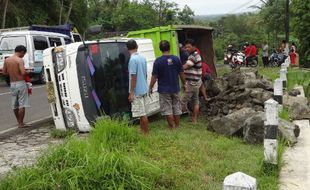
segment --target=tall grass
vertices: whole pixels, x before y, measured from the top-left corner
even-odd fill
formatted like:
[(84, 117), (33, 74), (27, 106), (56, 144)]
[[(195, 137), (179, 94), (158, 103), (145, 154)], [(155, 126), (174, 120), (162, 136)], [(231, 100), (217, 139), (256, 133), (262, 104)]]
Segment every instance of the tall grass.
[[(132, 127), (121, 121), (114, 121), (107, 119), (97, 121), (95, 128), (91, 132), (89, 138), (82, 139), (75, 136), (69, 136), (62, 145), (52, 147), (42, 155), (34, 166), (16, 170), (0, 181), (0, 190), (14, 189), (62, 189), (66, 190), (77, 189), (169, 189), (221, 190), (223, 181), (226, 176), (235, 172), (241, 171), (256, 178), (258, 182), (258, 189), (278, 189), (278, 176), (280, 167), (273, 170), (262, 168), (263, 152), (263, 145), (247, 145), (241, 139), (233, 137), (229, 138), (208, 131), (205, 117), (200, 119), (196, 126), (183, 117), (180, 128), (173, 130), (168, 129), (166, 121), (162, 120), (153, 121), (149, 125), (151, 130), (148, 136), (139, 135), (138, 128)], [(279, 156), (283, 155), (280, 151)]]
[(114, 189), (152, 189), (162, 180), (161, 169), (155, 165), (146, 161), (141, 155), (137, 154), (133, 151), (129, 152), (133, 145), (139, 141), (143, 141), (144, 137), (139, 135), (136, 130), (128, 127), (128, 125), (121, 121), (99, 120), (96, 125), (96, 127), (91, 133), (89, 139), (80, 139), (74, 136), (70, 137), (64, 144), (58, 146), (54, 146), (45, 151), (33, 167), (19, 169), (9, 175), (0, 181), (0, 190), (17, 189)]

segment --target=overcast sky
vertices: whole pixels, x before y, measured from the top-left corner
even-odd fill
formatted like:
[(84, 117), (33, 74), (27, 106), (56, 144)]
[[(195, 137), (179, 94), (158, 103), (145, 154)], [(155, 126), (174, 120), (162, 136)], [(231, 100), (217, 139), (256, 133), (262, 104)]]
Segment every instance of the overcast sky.
[(184, 5), (188, 5), (195, 13), (195, 15), (202, 15), (219, 14), (236, 13), (254, 11), (256, 10), (252, 8), (249, 8), (249, 6), (256, 5), (261, 5), (260, 0), (167, 0), (170, 2), (175, 2), (180, 5), (178, 6), (181, 8), (185, 7), (184, 6)]

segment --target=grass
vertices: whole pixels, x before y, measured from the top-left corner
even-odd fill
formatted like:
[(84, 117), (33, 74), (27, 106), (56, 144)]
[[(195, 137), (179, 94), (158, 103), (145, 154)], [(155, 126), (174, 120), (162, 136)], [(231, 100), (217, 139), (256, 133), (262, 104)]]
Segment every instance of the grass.
[(289, 69), (287, 76), (287, 85), (288, 89), (293, 89), (296, 84), (298, 85), (302, 85), (304, 87), (305, 95), (310, 101), (310, 72), (309, 70), (299, 69)]
[(64, 130), (66, 131), (57, 129), (52, 129), (50, 133), (50, 135), (52, 138), (56, 138), (61, 139), (69, 137), (75, 134), (77, 132), (73, 130)]
[[(227, 175), (241, 171), (258, 179), (258, 189), (277, 189), (279, 168), (266, 167), (263, 161), (263, 145), (248, 145), (238, 138), (229, 138), (207, 131), (206, 120), (201, 118), (199, 124), (193, 125), (183, 117), (180, 128), (173, 130), (168, 130), (165, 120), (158, 120), (150, 123), (151, 133), (147, 136), (140, 135), (137, 127), (130, 127), (122, 121), (100, 120), (96, 123), (96, 127), (90, 134), (89, 138), (83, 139), (72, 136), (66, 139), (64, 144), (51, 147), (48, 151), (44, 152), (35, 165), (31, 167), (18, 169), (0, 181), (0, 189), (101, 189), (196, 189), (222, 190), (222, 182)], [(280, 151), (279, 156), (283, 155)]]
[(278, 78), (280, 77), (280, 68), (278, 67), (258, 67), (258, 71), (260, 75), (264, 76), (268, 79), (272, 81), (273, 81)]
[(290, 113), (288, 107), (285, 107), (285, 105), (279, 113), (279, 118), (283, 119), (287, 121), (290, 121)]

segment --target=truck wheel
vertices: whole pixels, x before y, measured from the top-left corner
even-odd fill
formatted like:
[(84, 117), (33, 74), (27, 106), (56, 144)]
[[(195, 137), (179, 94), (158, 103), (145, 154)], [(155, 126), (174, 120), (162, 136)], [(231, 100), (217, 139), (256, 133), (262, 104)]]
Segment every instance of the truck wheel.
[(39, 75), (39, 83), (41, 84), (45, 84), (46, 83), (46, 79), (43, 68), (41, 72)]

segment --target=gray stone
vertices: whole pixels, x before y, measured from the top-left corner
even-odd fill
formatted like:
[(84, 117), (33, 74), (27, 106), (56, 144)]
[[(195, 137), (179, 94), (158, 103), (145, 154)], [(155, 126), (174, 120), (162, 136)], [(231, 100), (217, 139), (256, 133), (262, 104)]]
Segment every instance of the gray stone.
[(257, 188), (257, 184), (256, 179), (252, 177), (241, 172), (237, 172), (235, 173), (230, 175), (226, 177), (225, 178), (223, 184), (223, 190), (256, 190)]
[(294, 103), (298, 103), (300, 105), (308, 105), (308, 99), (305, 97), (299, 97), (301, 96), (294, 97), (296, 96), (283, 95), (283, 105), (289, 107), (293, 107), (293, 106)]
[(290, 91), (287, 93), (291, 96), (297, 96), (301, 94), (301, 93), (298, 89), (294, 89)]
[(244, 124), (244, 121), (249, 117), (250, 117), (256, 113), (253, 109), (249, 108), (243, 108), (241, 109), (236, 111), (228, 115), (222, 117), (218, 117), (212, 120), (211, 121), (209, 124), (209, 128), (219, 134), (228, 135), (232, 135), (234, 134), (242, 128)]
[(263, 112), (257, 112), (256, 114), (252, 116), (247, 119), (246, 120), (243, 127), (243, 138), (245, 142), (253, 144), (259, 143), (263, 143), (264, 137), (264, 127), (265, 113)]
[(298, 137), (300, 133), (300, 129), (298, 125), (295, 124), (282, 119), (279, 119), (278, 131), (280, 136), (287, 140), (291, 145), (297, 143), (297, 137)]
[(301, 104), (297, 102), (296, 102), (289, 108), (290, 112), (290, 116), (291, 116), (293, 120), (297, 120), (310, 119), (310, 108), (309, 106), (305, 104)]

